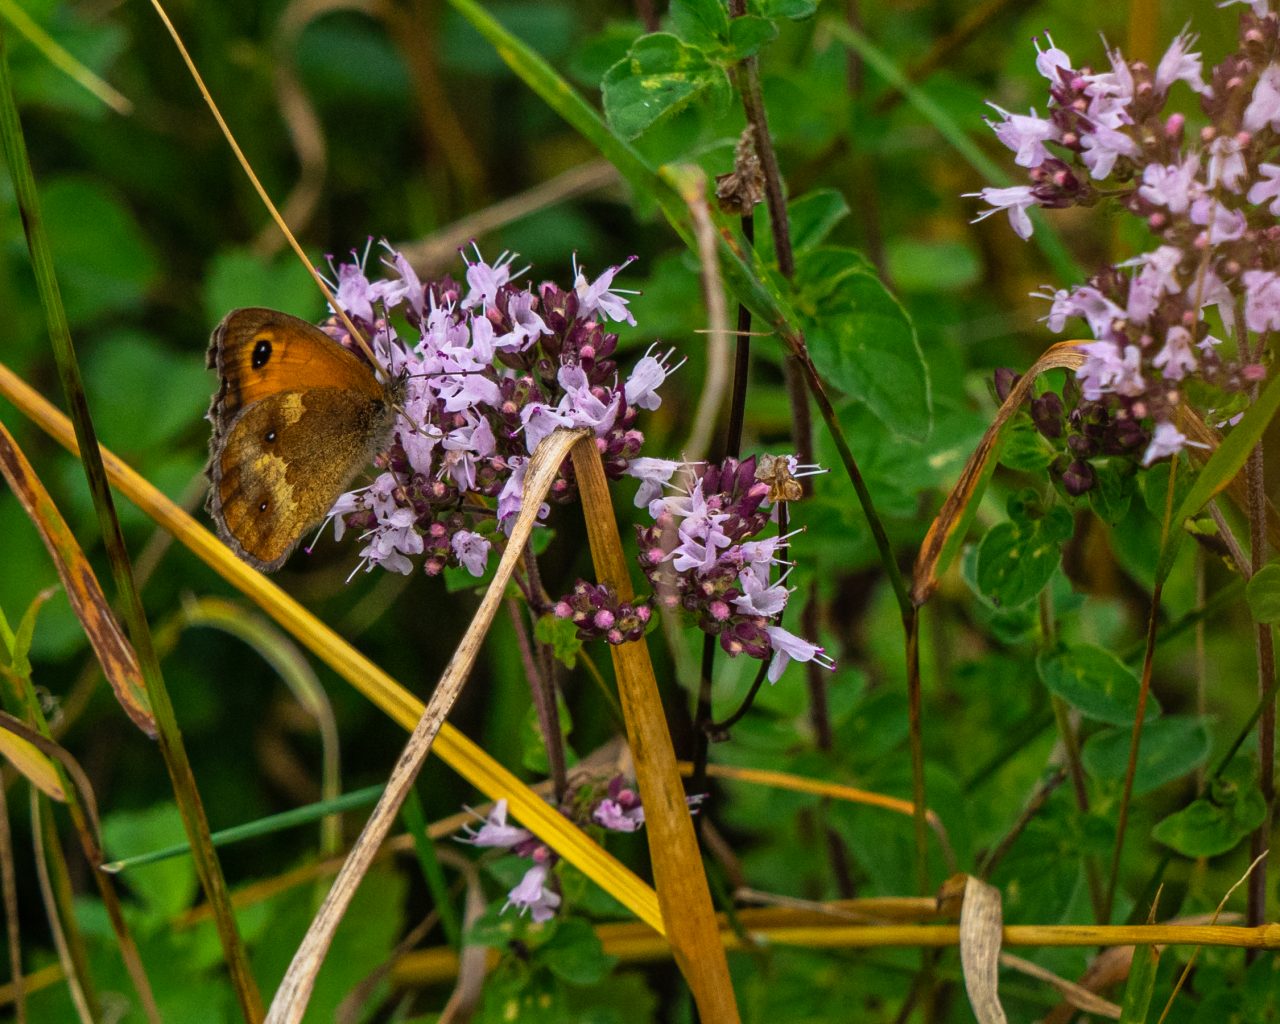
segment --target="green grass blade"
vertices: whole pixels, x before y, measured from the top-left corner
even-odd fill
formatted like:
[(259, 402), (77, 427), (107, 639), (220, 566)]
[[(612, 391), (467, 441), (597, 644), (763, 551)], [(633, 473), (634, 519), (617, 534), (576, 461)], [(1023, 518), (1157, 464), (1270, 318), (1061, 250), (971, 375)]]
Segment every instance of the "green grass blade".
[[(215, 847), (264, 836), (312, 822), (375, 802), (385, 788), (379, 784), (347, 793), (333, 799), (324, 800), (213, 833), (211, 839)], [(189, 843), (175, 845), (103, 864), (101, 870), (112, 874), (192, 853)]]

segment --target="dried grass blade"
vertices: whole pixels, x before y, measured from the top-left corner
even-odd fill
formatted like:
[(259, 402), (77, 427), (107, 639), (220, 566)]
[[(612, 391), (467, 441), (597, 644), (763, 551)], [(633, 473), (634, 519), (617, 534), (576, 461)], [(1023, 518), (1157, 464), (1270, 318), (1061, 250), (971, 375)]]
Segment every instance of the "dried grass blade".
[(45, 831), (41, 819), (41, 796), (33, 788), (30, 792), (30, 816), (38, 883), (55, 947), (75, 1010), (82, 1024), (93, 1024), (94, 1016), (90, 1003), (91, 985), (86, 973), (82, 978), (81, 972), (86, 965), (73, 955), (61, 918), (44, 846)]
[(527, 469), (520, 511), (492, 580), (468, 628), (455, 651), (395, 767), (384, 792), (306, 933), (273, 999), (266, 1018), (266, 1024), (298, 1024), (304, 1014), (319, 971), (338, 926), (383, 841), (387, 837), (445, 719), (467, 679), (509, 583), (537, 521), (539, 510), (566, 457), (585, 432), (559, 429), (542, 441), (534, 452)]
[(16, 1019), (19, 1024), (27, 1024), (26, 996), (23, 977), (16, 874), (8, 805), (3, 785), (0, 785), (0, 892), (3, 896), (6, 924), (6, 933), (10, 964)]
[(1120, 1006), (1103, 998), (1082, 985), (1070, 981), (1061, 977), (1033, 962), (1002, 951), (1000, 955), (1000, 964), (1033, 978), (1044, 981), (1058, 990), (1067, 1004), (1083, 1011), (1110, 1019), (1119, 1019), (1122, 1011)]
[(72, 607), (120, 704), (137, 726), (152, 740), (157, 736), (157, 727), (144, 686), (137, 657), (114, 615), (90, 565), (74, 536), (32, 467), (8, 430), (0, 423), (0, 472), (36, 528), (54, 564)]
[(998, 976), (1002, 937), (1002, 900), (998, 889), (970, 874), (965, 883), (959, 930), (960, 956), (966, 990), (978, 1024), (1008, 1024), (998, 996)]
[[(646, 819), (646, 831), (657, 892), (676, 962), (689, 984), (702, 1019), (711, 1022), (736, 1022), (739, 1018), (724, 952), (646, 641), (640, 640), (611, 647), (618, 688)], [(586, 438), (573, 449), (573, 463), (580, 491), (590, 547), (598, 581), (613, 587), (623, 601), (632, 599), (634, 593), (600, 457), (593, 438)]]
[[(111, 451), (99, 449), (111, 482), (136, 506), (165, 529), (230, 584), (255, 602), (277, 623), (401, 726), (411, 730), (425, 707), (420, 700), (334, 632), (276, 584), (235, 557), (221, 541)], [(545, 800), (458, 730), (445, 722), (434, 746), (439, 757), (490, 799), (507, 798), (513, 816), (659, 933), (665, 931), (656, 895), (650, 887), (547, 804)], [(75, 454), (78, 450), (68, 418), (0, 362), (0, 393), (64, 447)]]
[(963, 528), (976, 510), (977, 503), (994, 464), (992, 459), (1003, 429), (1026, 398), (1039, 375), (1053, 369), (1064, 368), (1075, 369), (1083, 364), (1084, 356), (1078, 349), (1085, 341), (1071, 340), (1052, 345), (1015, 384), (962, 471), (959, 478), (927, 532), (915, 564), (911, 594), (912, 600), (917, 607), (927, 602), (936, 588), (939, 574), (947, 568), (964, 533)]

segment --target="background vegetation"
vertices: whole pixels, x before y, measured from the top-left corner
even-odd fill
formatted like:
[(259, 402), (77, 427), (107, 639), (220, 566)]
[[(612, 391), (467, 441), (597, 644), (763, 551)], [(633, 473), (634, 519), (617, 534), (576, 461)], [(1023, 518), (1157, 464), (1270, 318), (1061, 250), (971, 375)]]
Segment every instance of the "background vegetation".
[[(1047, 30), (1071, 55), (1102, 64), (1100, 35), (1153, 58), (1192, 15), (1210, 63), (1234, 46), (1236, 14), (1199, 4), (827, 0), (799, 21), (773, 3), (779, 34), (760, 52), (764, 102), (790, 196), (812, 198), (795, 232), (862, 252), (904, 307), (927, 365), (932, 407), (920, 400), (921, 379), (870, 353), (861, 367), (882, 407), (845, 394), (837, 413), (904, 568), (994, 414), (993, 371), (1027, 368), (1053, 340), (1032, 290), (1064, 286), (1149, 244), (1101, 207), (1054, 217), (1060, 247), (1018, 241), (1000, 216), (974, 227), (974, 191), (999, 182), (973, 165), (977, 156), (1014, 170), (983, 122), (986, 98), (1016, 111), (1044, 101), (1030, 38)], [(590, 145), (526, 87), (454, 8), (429, 0), (330, 2), (176, 4), (171, 12), (254, 167), (273, 197), (304, 196), (292, 225), (313, 256), (362, 249), (370, 236), (409, 245), (425, 271), (463, 273), (454, 251), (474, 237), (488, 256), (517, 250), (535, 278), (571, 282), (573, 257), (594, 271), (639, 256), (625, 276), (638, 326), (621, 329), (620, 362), (627, 367), (657, 338), (689, 358), (644, 424), (647, 456), (679, 458), (707, 369), (699, 264), (646, 196), (630, 191)], [(319, 320), (324, 302), (267, 219), (149, 5), (23, 0), (21, 10), (130, 102), (115, 112), (56, 67), (0, 13), (51, 244), (100, 439), (173, 499), (201, 505), (212, 375), (203, 366), (209, 329), (232, 307), (263, 304)], [(1072, 501), (1045, 599), (999, 608), (975, 586), (973, 556), (956, 563), (923, 619), (920, 645), (926, 789), (960, 869), (972, 872), (1021, 824), (988, 879), (1002, 891), (1007, 923), (1091, 923), (1090, 871), (1107, 877), (1133, 707), (1072, 717), (1083, 741), (1084, 795), (1061, 783), (1062, 743), (1038, 658), (1047, 614), (1058, 635), (1140, 666), (1168, 469), (1127, 483), (1114, 509)], [(313, 671), (333, 710), (345, 793), (385, 781), (404, 731), (328, 670), (307, 660), (245, 604), (232, 618), (264, 627), (251, 641), (199, 618), (201, 600), (242, 598), (132, 507), (119, 506), (129, 549), (150, 571), (143, 596), (211, 827), (226, 828), (320, 799), (325, 741), (296, 696)], [(831, 676), (794, 665), (712, 751), (712, 763), (782, 771), (911, 799), (907, 690), (899, 612), (868, 528), (827, 433), (816, 430), (816, 459), (833, 470), (795, 507), (794, 618), (839, 661)], [(1158, 843), (1152, 828), (1187, 805), (1257, 703), (1252, 624), (1236, 577), (1220, 558), (1186, 544), (1163, 592), (1161, 626), (1177, 624), (1215, 594), (1237, 587), (1201, 626), (1162, 631), (1151, 678), (1163, 716), (1149, 723), (1112, 919), (1145, 921), (1156, 879), (1164, 881), (1158, 919), (1210, 912), (1250, 862), (1244, 827), (1216, 857)], [(716, 833), (719, 883), (809, 900), (914, 895), (919, 883), (911, 817), (872, 806), (714, 779), (703, 812)], [(33, 676), (66, 747), (86, 769), (103, 816), (108, 856), (127, 856), (184, 838), (162, 760), (111, 698), (65, 595), (41, 609), (31, 646)], [(730, 957), (744, 1020), (971, 1020), (954, 950), (933, 957), (923, 986), (918, 949), (820, 950), (776, 946)], [(280, 583), (376, 662), (425, 698), (465, 628), (477, 600), (466, 578), (352, 574), (356, 549), (326, 538), (281, 570)], [(550, 1010), (526, 1002), (522, 1019), (630, 1022), (691, 1019), (688, 996), (670, 963), (613, 963), (563, 921), (558, 949), (535, 937), (491, 979), (479, 1018), (497, 1020), (511, 993), (548, 993)], [(191, 1022), (239, 1019), (211, 925), (179, 926), (198, 889), (187, 857), (122, 874), (131, 919), (165, 1020)], [(485, 6), (597, 105), (601, 81), (665, 4), (536, 2)], [(310, 1019), (323, 1020), (434, 905), (417, 861), (402, 857), (379, 866), (364, 884), (321, 976)], [(530, 782), (542, 778), (540, 742), (510, 622), (500, 615), (451, 722)], [(6, 314), (2, 362), (52, 398), (58, 382), (9, 178), (0, 179), (0, 306)], [(1170, 1021), (1262, 1020), (1279, 1011), (1273, 957), (1206, 949)], [(744, 116), (729, 88), (708, 91), (637, 138), (648, 163), (697, 163), (710, 177), (730, 171)], [(104, 581), (110, 577), (80, 465), (0, 400), (0, 420), (15, 434)], [(305, 883), (255, 903), (239, 917), (262, 990), (272, 992), (324, 889)], [(60, 815), (80, 924), (107, 1019), (142, 1020), (86, 865)], [(0, 492), (0, 608), (13, 625), (57, 575), (18, 501)], [(743, 451), (794, 451), (780, 344), (755, 339)], [(976, 545), (1028, 486), (1044, 497), (1049, 454), (1023, 415), (969, 531)], [(689, 757), (701, 635), (691, 629), (649, 636), (678, 755)], [(220, 851), (233, 889), (280, 876), (323, 855), (315, 826), (276, 832)], [(26, 802), (7, 771), (27, 972), (56, 962), (35, 877)], [(453, 983), (405, 976), (372, 990), (355, 1019), (435, 1019)], [(598, 689), (581, 664), (562, 677), (573, 751), (586, 756), (617, 732)], [(553, 595), (592, 574), (579, 521), (562, 515), (541, 564)], [(478, 795), (434, 757), (417, 785), (429, 821), (452, 815)], [(1060, 998), (1052, 986), (1009, 974), (1002, 989), (1010, 1020), (1045, 1019)], [(910, 103), (832, 25), (854, 25), (920, 92)], [(755, 663), (719, 659), (713, 705), (726, 714), (749, 687)], [(1082, 976), (1096, 949), (1021, 951), (1066, 979)], [(28, 995), (30, 1020), (74, 1020), (64, 985)], [(497, 860), (483, 882), (494, 913), (520, 870)], [(610, 850), (646, 874), (643, 836), (610, 837)], [(1162, 957), (1155, 989), (1161, 1006), (1190, 950)], [(577, 902), (575, 920), (607, 920), (617, 910), (598, 892)], [(926, 893), (952, 872), (931, 839)], [(1048, 779), (1056, 783), (1028, 822), (1019, 817)], [(620, 516), (631, 516), (631, 483), (614, 493)], [(438, 947), (450, 938), (438, 924), (417, 942)], [(772, 259), (763, 207), (756, 236)]]

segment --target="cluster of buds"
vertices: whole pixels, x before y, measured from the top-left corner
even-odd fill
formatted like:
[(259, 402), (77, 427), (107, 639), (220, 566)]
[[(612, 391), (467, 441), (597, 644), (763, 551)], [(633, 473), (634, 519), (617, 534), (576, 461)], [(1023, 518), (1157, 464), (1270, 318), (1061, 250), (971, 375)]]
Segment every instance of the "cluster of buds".
[(630, 602), (621, 600), (613, 587), (607, 584), (592, 584), (579, 579), (571, 592), (556, 603), (552, 611), (557, 618), (572, 621), (577, 628), (579, 638), (584, 641), (601, 639), (615, 645), (641, 638), (652, 616), (652, 608), (648, 599)]
[[(992, 206), (977, 219), (1005, 209), (1016, 232), (1025, 239), (1033, 232), (1027, 209), (1088, 205), (1111, 198), (1144, 222), (1156, 243), (1150, 251), (1106, 269), (1075, 288), (1046, 291), (1049, 328), (1060, 333), (1072, 317), (1084, 321), (1092, 338), (1078, 374), (1081, 451), (1079, 463), (1107, 447), (1098, 438), (1098, 425), (1133, 420), (1118, 448), (1147, 464), (1179, 451), (1189, 443), (1174, 421), (1190, 389), (1201, 389), (1209, 402), (1233, 409), (1266, 373), (1262, 360), (1268, 334), (1280, 327), (1280, 107), (1280, 19), (1265, 0), (1253, 0), (1241, 17), (1238, 49), (1206, 74), (1192, 34), (1180, 33), (1154, 68), (1110, 49), (1107, 71), (1077, 68), (1061, 48), (1037, 45), (1037, 68), (1050, 84), (1047, 116), (1019, 115), (995, 108), (1003, 119), (991, 127), (1030, 175), (1031, 184), (978, 193)], [(1182, 113), (1167, 109), (1176, 87), (1189, 89), (1197, 98), (1206, 122), (1195, 131)], [(1216, 334), (1235, 338), (1231, 356), (1224, 355)]]
[[(731, 656), (742, 654), (770, 662), (768, 678), (776, 682), (789, 661), (815, 661), (827, 668), (834, 666), (821, 647), (795, 636), (779, 624), (791, 592), (784, 584), (789, 567), (774, 581), (775, 566), (789, 566), (782, 553), (793, 534), (760, 535), (770, 526), (794, 477), (820, 471), (815, 467), (800, 467), (794, 458), (751, 457), (743, 460), (728, 458), (719, 464), (687, 464), (654, 459), (637, 460), (628, 471), (643, 481), (635, 503), (648, 508), (654, 524), (638, 527), (639, 561), (662, 607), (686, 611), (703, 631), (718, 638), (722, 648)], [(779, 484), (780, 470), (787, 480)]]
[[(493, 544), (502, 542), (520, 507), (526, 463), (540, 441), (560, 426), (592, 430), (608, 476), (621, 477), (639, 453), (644, 437), (634, 426), (639, 410), (659, 407), (658, 389), (671, 371), (671, 351), (655, 355), (652, 348), (623, 380), (612, 358), (619, 338), (604, 326), (610, 321), (634, 324), (625, 293), (613, 289), (613, 278), (626, 264), (609, 268), (593, 282), (575, 264), (572, 289), (545, 282), (535, 290), (515, 283), (526, 271), (513, 269), (513, 257), (505, 254), (491, 265), (477, 257), (466, 266), (466, 289), (449, 278), (423, 283), (403, 255), (389, 249), (386, 278), (371, 281), (366, 272), (367, 255), (334, 268), (336, 302), (372, 343), (373, 351), (389, 378), (404, 383), (403, 407), (390, 445), (375, 461), (382, 472), (370, 486), (342, 494), (331, 511), (339, 537), (345, 529), (358, 530), (364, 543), (360, 565), (409, 574), (416, 558), (431, 576), (452, 565), (482, 576)], [(569, 500), (577, 491), (567, 463), (551, 489), (554, 500)], [(351, 339), (335, 315), (324, 328), (341, 343), (351, 346)]]
[[(507, 803), (506, 799), (497, 801), (478, 827), (465, 827), (459, 841), (478, 847), (502, 849), (532, 862), (520, 882), (509, 891), (504, 910), (513, 906), (521, 913), (528, 912), (535, 923), (542, 923), (553, 917), (561, 902), (557, 880), (553, 870), (559, 859), (557, 854), (530, 831), (507, 823)], [(568, 794), (560, 806), (560, 812), (580, 827), (589, 831), (629, 833), (639, 830), (645, 822), (644, 809), (635, 790), (619, 774), (604, 785), (597, 781), (582, 784)], [(691, 813), (695, 813), (706, 794), (687, 797)]]

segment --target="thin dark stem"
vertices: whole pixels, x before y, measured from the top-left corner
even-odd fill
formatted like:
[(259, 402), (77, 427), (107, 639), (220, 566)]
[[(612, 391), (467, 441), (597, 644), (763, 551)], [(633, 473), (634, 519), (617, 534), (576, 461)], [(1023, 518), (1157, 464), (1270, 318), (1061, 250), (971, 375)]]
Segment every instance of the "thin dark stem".
[(909, 740), (912, 771), (912, 792), (917, 891), (919, 895), (927, 895), (929, 891), (927, 798), (924, 777), (924, 760), (922, 726), (922, 690), (919, 659), (919, 636), (920, 616), (914, 613), (905, 623)]
[[(712, 721), (712, 691), (716, 638), (710, 634), (704, 634), (700, 667), (699, 688), (694, 723), (694, 740), (693, 771), (691, 775), (690, 790), (694, 793), (707, 792), (707, 767), (710, 737), (708, 728)], [(695, 817), (695, 830), (701, 832), (701, 822), (705, 815), (700, 814)]]
[(750, 688), (737, 710), (725, 719), (714, 723), (710, 726), (711, 731), (716, 732), (726, 731), (739, 722), (749, 711), (767, 675), (768, 663), (764, 661), (759, 668)]
[[(751, 312), (745, 304), (739, 304), (737, 318), (737, 335), (735, 349), (734, 375), (725, 445), (726, 455), (736, 458), (740, 456), (745, 417), (746, 395), (749, 384), (750, 371), (750, 333), (752, 322)], [(741, 227), (745, 243), (749, 247), (754, 247), (754, 218), (749, 214), (741, 218)]]
[(1001, 840), (982, 858), (977, 873), (978, 878), (987, 879), (1007, 854), (1026, 827), (1043, 808), (1050, 797), (1068, 776), (1067, 770), (1060, 767), (1039, 786), (1016, 821)]
[[(1258, 724), (1258, 742), (1260, 765), (1260, 784), (1267, 810), (1267, 815), (1251, 837), (1251, 858), (1258, 858), (1268, 847), (1275, 791), (1274, 761), (1275, 757), (1276, 706), (1274, 700), (1266, 700)], [(1250, 455), (1247, 474), (1250, 536), (1250, 564), (1254, 574), (1266, 564), (1266, 496), (1264, 478), (1263, 446), (1259, 443)], [(1257, 623), (1256, 628), (1256, 654), (1258, 687), (1260, 698), (1267, 693), (1275, 677), (1275, 658), (1272, 629), (1268, 623)], [(1248, 884), (1247, 924), (1256, 925), (1263, 921), (1265, 913), (1267, 866), (1265, 860), (1251, 873)], [(1256, 959), (1256, 951), (1252, 956), (1246, 955), (1246, 959)]]
[[(814, 731), (816, 747), (823, 751), (831, 751), (833, 744), (833, 734), (828, 711), (826, 670), (815, 661), (810, 660), (805, 667), (810, 699), (810, 722)], [(816, 638), (819, 631), (816, 581), (810, 587), (802, 614), (803, 635)]]
[(518, 652), (529, 684), (533, 703), (546, 750), (550, 775), (557, 804), (564, 798), (567, 787), (567, 768), (556, 695), (549, 679), (538, 663), (531, 640), (519, 607), (514, 600), (508, 599), (507, 606), (516, 636)]

